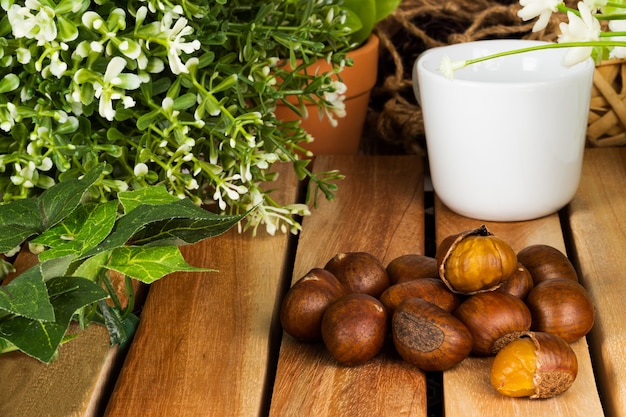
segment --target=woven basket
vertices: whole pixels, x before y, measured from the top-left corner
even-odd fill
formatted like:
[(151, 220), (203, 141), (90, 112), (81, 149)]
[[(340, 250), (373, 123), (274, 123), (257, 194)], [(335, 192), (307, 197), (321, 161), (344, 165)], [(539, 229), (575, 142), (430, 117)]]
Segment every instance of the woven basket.
[(626, 145), (626, 60), (610, 60), (598, 64), (594, 73), (593, 87), (588, 121), (587, 138), (590, 146), (615, 146)]

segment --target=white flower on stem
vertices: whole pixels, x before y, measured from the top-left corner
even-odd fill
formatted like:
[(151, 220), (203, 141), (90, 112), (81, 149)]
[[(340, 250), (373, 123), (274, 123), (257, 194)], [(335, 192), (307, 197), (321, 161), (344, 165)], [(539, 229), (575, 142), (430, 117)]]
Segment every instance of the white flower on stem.
[(518, 15), (524, 22), (538, 17), (538, 19), (533, 27), (532, 31), (536, 32), (544, 29), (547, 25), (553, 12), (557, 12), (557, 6), (563, 2), (560, 0), (520, 0), (520, 5), (524, 7), (518, 11)]
[(17, 38), (27, 38), (37, 40), (40, 45), (46, 42), (50, 42), (56, 39), (57, 35), (57, 29), (55, 21), (55, 13), (53, 9), (40, 3), (36, 0), (26, 0), (24, 7), (13, 4), (7, 11), (7, 15), (13, 34)]
[(453, 61), (446, 55), (442, 57), (440, 64), (438, 68), (441, 73), (448, 79), (453, 79), (455, 71), (462, 68), (466, 66), (466, 60)]
[(345, 117), (346, 113), (344, 99), (345, 101), (345, 94), (347, 90), (347, 86), (341, 81), (332, 81), (331, 83), (332, 91), (328, 91), (324, 92), (323, 97), (326, 105), (323, 107), (323, 111), (329, 119), (331, 126), (336, 127), (338, 122), (336, 121), (335, 117), (341, 118)]
[(195, 40), (191, 42), (185, 42), (184, 37), (193, 33), (193, 28), (187, 25), (188, 19), (181, 17), (175, 22), (173, 27), (169, 28), (173, 20), (173, 15), (169, 12), (165, 14), (161, 23), (161, 31), (167, 39), (167, 51), (170, 68), (174, 74), (189, 73), (188, 69), (182, 61), (180, 54), (183, 53), (190, 54), (199, 49), (201, 45), (199, 40)]
[(113, 57), (109, 63), (101, 82), (94, 82), (95, 93), (95, 97), (99, 99), (99, 114), (103, 117), (110, 121), (114, 120), (115, 114), (112, 101), (122, 99), (124, 105), (128, 107), (134, 103), (134, 101), (129, 101), (124, 94), (124, 90), (133, 90), (138, 88), (141, 82), (139, 78), (136, 74), (122, 73), (126, 65), (125, 59), (120, 57)]
[[(626, 20), (611, 20), (608, 25), (610, 30), (614, 32), (626, 32)], [(610, 58), (617, 58), (621, 59), (626, 58), (626, 47), (620, 46), (615, 46), (611, 51), (609, 55)], [(626, 37), (612, 37), (609, 39), (616, 41), (626, 41)]]
[[(570, 23), (561, 22), (560, 26), (561, 34), (558, 38), (558, 43), (598, 41), (600, 37), (601, 27), (597, 18), (592, 15), (591, 10), (584, 2), (579, 2), (578, 5), (580, 16), (569, 10), (567, 14)], [(585, 60), (592, 54), (593, 47), (572, 47), (568, 52), (564, 58), (564, 65), (568, 66), (572, 66)]]

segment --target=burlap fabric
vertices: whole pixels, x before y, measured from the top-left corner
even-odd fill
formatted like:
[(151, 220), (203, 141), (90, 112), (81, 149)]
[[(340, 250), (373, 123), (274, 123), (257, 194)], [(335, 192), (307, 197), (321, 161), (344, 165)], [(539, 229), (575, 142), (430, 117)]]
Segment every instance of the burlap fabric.
[(565, 17), (561, 14), (555, 14), (545, 30), (535, 33), (531, 32), (535, 21), (523, 22), (518, 16), (519, 2), (510, 0), (404, 0), (399, 9), (377, 27), (381, 42), (381, 53), (378, 82), (372, 94), (368, 123), (369, 138), (365, 137), (365, 147), (385, 148), (412, 154), (426, 154), (421, 110), (418, 106), (413, 92), (411, 74), (413, 64), (420, 53), (429, 48), (443, 45), (483, 39), (519, 38), (555, 41), (559, 32), (558, 25)]

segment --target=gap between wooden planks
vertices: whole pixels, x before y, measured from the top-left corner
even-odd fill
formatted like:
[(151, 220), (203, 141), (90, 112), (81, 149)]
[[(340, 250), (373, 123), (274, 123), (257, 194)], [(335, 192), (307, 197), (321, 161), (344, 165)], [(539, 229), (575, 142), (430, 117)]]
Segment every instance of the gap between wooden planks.
[[(340, 182), (336, 200), (331, 202), (322, 201), (312, 217), (304, 219), (303, 228), (298, 244), (292, 283), (314, 267), (323, 267), (328, 260), (337, 253), (355, 251), (369, 252), (378, 257), (385, 265), (397, 256), (408, 253), (424, 253), (424, 211), (422, 162), (419, 157), (399, 157), (318, 157), (315, 162), (316, 172), (337, 168), (347, 177)], [(390, 349), (363, 365), (355, 367), (342, 366), (332, 359), (321, 343), (314, 344), (297, 342), (286, 334), (282, 342), (271, 404), (270, 416), (298, 416), (377, 417), (426, 416), (426, 394), (425, 374), (404, 362)]]
[[(600, 417), (604, 415), (596, 386), (588, 347), (584, 338), (572, 344), (578, 360), (579, 370), (577, 378), (568, 391), (554, 398), (542, 400), (532, 400), (525, 398), (512, 398), (500, 395), (490, 386), (489, 373), (493, 358), (468, 358), (454, 368), (443, 373), (444, 416), (495, 417), (509, 416), (524, 417), (547, 416), (572, 417)], [(541, 243), (553, 246), (565, 252), (565, 244), (558, 214), (527, 222), (486, 222), (461, 216), (452, 212), (436, 198), (435, 203), (436, 240), (439, 244), (447, 236), (485, 224), (490, 231), (510, 244), (516, 252), (532, 244)]]

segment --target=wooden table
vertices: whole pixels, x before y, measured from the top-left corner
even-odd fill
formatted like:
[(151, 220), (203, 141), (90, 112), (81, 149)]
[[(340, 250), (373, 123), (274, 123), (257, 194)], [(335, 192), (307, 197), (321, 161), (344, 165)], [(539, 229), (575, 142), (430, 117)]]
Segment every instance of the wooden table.
[[(322, 201), (311, 217), (305, 218), (300, 236), (239, 235), (235, 230), (183, 249), (190, 264), (217, 268), (217, 273), (175, 274), (150, 286), (136, 337), (127, 352), (108, 348), (105, 330), (92, 325), (82, 337), (60, 348), (60, 359), (47, 367), (18, 353), (0, 356), (0, 417), (79, 416), (133, 417), (254, 416), (359, 416), (499, 416), (626, 416), (626, 323), (622, 309), (626, 283), (626, 149), (587, 149), (582, 182), (574, 201), (558, 214), (527, 222), (484, 224), (518, 250), (532, 243), (547, 243), (567, 252), (579, 271), (581, 280), (592, 296), (597, 310), (596, 324), (588, 337), (573, 344), (580, 366), (579, 376), (567, 393), (549, 400), (510, 399), (494, 393), (488, 382), (489, 358), (470, 358), (443, 374), (428, 375), (401, 361), (391, 345), (366, 365), (350, 368), (337, 365), (320, 344), (299, 343), (282, 332), (277, 317), (281, 299), (291, 283), (338, 252), (368, 251), (386, 263), (405, 253), (421, 253), (446, 236), (484, 223), (453, 214), (435, 198), (434, 207), (425, 204), (422, 160), (415, 156), (318, 157), (315, 162), (317, 172), (337, 167), (346, 175), (334, 202)], [(297, 182), (288, 167), (281, 167), (281, 189), (275, 198), (287, 202), (299, 198)], [(435, 234), (431, 236), (429, 219), (434, 217)]]

